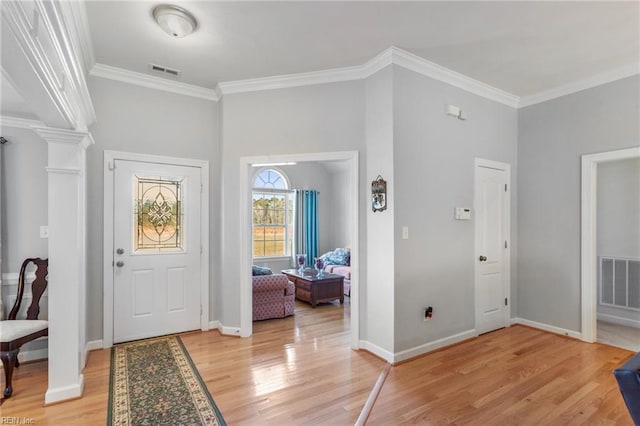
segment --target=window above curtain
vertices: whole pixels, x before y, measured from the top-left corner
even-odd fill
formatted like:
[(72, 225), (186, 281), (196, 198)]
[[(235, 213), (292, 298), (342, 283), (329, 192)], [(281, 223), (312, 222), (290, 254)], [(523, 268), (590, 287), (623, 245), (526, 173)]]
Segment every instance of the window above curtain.
[(253, 258), (290, 257), (292, 252), (293, 230), (293, 199), (286, 176), (280, 171), (267, 168), (259, 171), (254, 179), (252, 195), (253, 237)]

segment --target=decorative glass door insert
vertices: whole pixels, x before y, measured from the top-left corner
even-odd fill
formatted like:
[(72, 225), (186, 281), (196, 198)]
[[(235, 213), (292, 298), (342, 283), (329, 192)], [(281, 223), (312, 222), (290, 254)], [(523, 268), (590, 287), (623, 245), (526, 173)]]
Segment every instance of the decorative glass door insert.
[(135, 200), (134, 219), (134, 252), (183, 251), (184, 247), (184, 234), (185, 230), (183, 206), (183, 198), (184, 194), (182, 178), (178, 178), (138, 176), (134, 175)]

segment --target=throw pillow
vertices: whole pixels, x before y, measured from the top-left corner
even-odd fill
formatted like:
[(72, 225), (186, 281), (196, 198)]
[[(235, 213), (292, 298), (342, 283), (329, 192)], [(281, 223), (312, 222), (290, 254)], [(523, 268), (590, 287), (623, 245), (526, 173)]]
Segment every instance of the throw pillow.
[(337, 248), (333, 253), (334, 261), (335, 259), (337, 265), (342, 265), (346, 266), (350, 265), (350, 251), (349, 249), (341, 248)]
[(350, 266), (350, 250), (343, 248), (337, 248), (336, 250), (325, 253), (321, 257), (326, 265), (335, 265)]
[(273, 274), (270, 268), (253, 265), (252, 268), (252, 275), (254, 276), (267, 275), (271, 275)]

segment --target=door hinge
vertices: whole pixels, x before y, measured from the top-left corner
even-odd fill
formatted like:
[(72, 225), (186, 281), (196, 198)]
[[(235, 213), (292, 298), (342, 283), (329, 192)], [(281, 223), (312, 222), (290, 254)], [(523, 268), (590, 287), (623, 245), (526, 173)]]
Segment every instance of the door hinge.
[(203, 184), (201, 184), (201, 193), (203, 193)]
[(509, 299), (505, 298), (505, 306), (508, 306), (508, 300)]
[(202, 315), (203, 311), (202, 304), (200, 307), (200, 315)]
[(109, 170), (111, 171), (115, 169), (115, 161), (111, 160), (109, 160), (107, 165)]
[(203, 247), (201, 244), (200, 250), (200, 254), (203, 254)]
[(504, 187), (505, 192), (507, 192), (508, 185), (506, 183)]
[(508, 245), (506, 240), (505, 239), (504, 246), (505, 249), (508, 248)]

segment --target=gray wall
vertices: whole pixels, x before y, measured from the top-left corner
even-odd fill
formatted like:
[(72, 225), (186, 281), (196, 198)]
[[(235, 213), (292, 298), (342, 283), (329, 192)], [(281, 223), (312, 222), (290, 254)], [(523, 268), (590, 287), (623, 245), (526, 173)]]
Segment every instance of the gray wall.
[(31, 130), (3, 127), (2, 134), (9, 142), (2, 147), (3, 153), (0, 168), (2, 175), (0, 192), (2, 212), (2, 254), (3, 273), (18, 273), (22, 262), (29, 257), (47, 257), (48, 249), (48, 240), (40, 238), (40, 226), (47, 225), (47, 173), (45, 169), (47, 162), (47, 144)]
[(348, 170), (336, 170), (331, 175), (331, 206), (329, 214), (330, 216), (330, 235), (325, 251), (332, 250), (338, 247), (348, 248), (352, 247), (350, 230), (352, 225), (348, 207), (350, 204), (350, 174)]
[(597, 250), (598, 256), (605, 256), (628, 257), (640, 259), (640, 158), (601, 163), (597, 167)]
[(518, 238), (518, 317), (574, 331), (581, 330), (580, 278), (580, 159), (582, 155), (638, 146), (640, 142), (639, 104), (640, 76), (635, 76), (524, 108), (518, 111), (518, 161), (519, 169)]
[(210, 170), (210, 260), (210, 316), (213, 321), (217, 315), (214, 306), (216, 291), (216, 277), (219, 272), (219, 213), (220, 209), (219, 182), (218, 110), (217, 103), (205, 100), (141, 87), (105, 79), (90, 77), (88, 83), (98, 121), (90, 129), (96, 143), (87, 150), (88, 190), (88, 212), (87, 311), (89, 315), (87, 329), (89, 341), (103, 338), (103, 272), (102, 268), (103, 248), (103, 150), (115, 150), (205, 160), (209, 160)]
[[(472, 94), (408, 70), (399, 67), (394, 69), (394, 148), (393, 153), (395, 168), (395, 352), (470, 330), (474, 328), (474, 220), (466, 221), (453, 220), (454, 207), (474, 207), (474, 157), (511, 164), (511, 288), (513, 301), (517, 293), (516, 267), (517, 239), (517, 169), (517, 110)], [(465, 122), (444, 114), (444, 104), (455, 104), (469, 114)], [(434, 307), (434, 318), (428, 322), (423, 322), (423, 310), (427, 305)], [(402, 226), (409, 227), (409, 240), (400, 239)], [(512, 305), (512, 317), (517, 309)]]
[[(239, 193), (240, 157), (247, 156), (327, 152), (353, 150), (364, 151), (363, 83), (357, 81), (277, 90), (225, 95), (221, 104), (222, 154), (222, 218), (221, 235), (223, 272), (220, 299), (224, 301), (224, 306), (220, 306), (218, 318), (225, 327), (240, 327), (240, 243), (238, 239), (241, 225), (238, 210), (240, 203)], [(361, 245), (365, 234), (361, 232)]]

